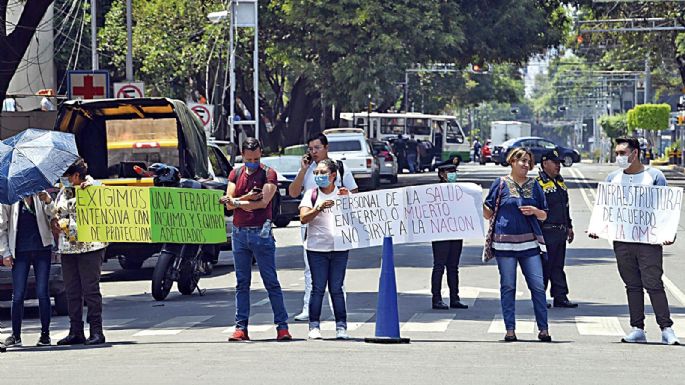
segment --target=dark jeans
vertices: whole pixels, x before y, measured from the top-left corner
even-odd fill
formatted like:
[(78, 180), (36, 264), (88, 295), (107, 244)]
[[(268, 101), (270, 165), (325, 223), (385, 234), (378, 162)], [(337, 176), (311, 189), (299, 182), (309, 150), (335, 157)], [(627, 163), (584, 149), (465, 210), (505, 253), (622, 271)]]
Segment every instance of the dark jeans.
[(332, 301), (336, 324), (336, 328), (347, 328), (347, 319), (345, 299), (342, 287), (344, 282), (349, 252), (345, 251), (320, 252), (308, 250), (307, 255), (312, 277), (312, 289), (309, 306), (309, 318), (310, 328), (318, 328), (320, 324), (320, 318), (323, 300), (327, 285)]
[(447, 282), (450, 293), (450, 301), (460, 301), (458, 284), (459, 280), (458, 275), (458, 267), (463, 245), (463, 240), (447, 240), (445, 241), (436, 241), (432, 242), (433, 258), (433, 267), (431, 281), (431, 290), (433, 304), (442, 300), (441, 289), (443, 273), (446, 267), (447, 273)]
[(277, 330), (288, 329), (287, 319), (288, 315), (286, 310), (282, 290), (277, 275), (275, 256), (275, 241), (271, 233), (266, 239), (259, 236), (261, 228), (233, 227), (232, 236), (232, 247), (236, 279), (236, 329), (247, 330), (250, 311), (250, 289), (252, 273), (252, 260), (254, 255), (265, 288), (268, 294), (274, 316), (274, 322), (277, 326)]
[(644, 289), (648, 292), (658, 325), (662, 328), (670, 327), (674, 324), (670, 317), (670, 311), (662, 280), (663, 270), (662, 266), (663, 262), (662, 246), (639, 243), (631, 243), (615, 241), (613, 245), (616, 256), (619, 273), (625, 284), (630, 314), (630, 323), (632, 327), (644, 328)]
[(564, 271), (567, 236), (567, 229), (545, 228), (543, 231), (547, 252), (547, 259), (543, 261), (544, 285), (546, 290), (551, 280), (550, 296), (558, 300), (566, 299), (569, 292), (566, 276)]
[(101, 266), (105, 253), (105, 249), (79, 254), (61, 254), (62, 270), (67, 299), (68, 311), (72, 333), (83, 333), (83, 307), (84, 301), (88, 309), (87, 318), (91, 333), (102, 333), (102, 298), (100, 287)]
[(498, 257), (496, 258), (500, 274), (500, 288), (502, 312), (506, 330), (515, 330), (516, 317), (515, 312), (516, 294), (517, 264), (519, 264), (531, 294), (535, 316), (539, 330), (548, 330), (548, 317), (546, 305), (546, 294), (543, 281), (543, 271), (541, 259), (538, 255), (527, 257)]
[(36, 296), (39, 302), (39, 311), (41, 323), (41, 333), (49, 333), (49, 328), (51, 317), (51, 305), (49, 293), (49, 277), (51, 261), (51, 249), (44, 251), (22, 252), (17, 252), (12, 270), (12, 278), (13, 290), (11, 311), (12, 325), (12, 334), (17, 337), (21, 337), (21, 329), (24, 312), (24, 301), (30, 268), (33, 265), (36, 284)]

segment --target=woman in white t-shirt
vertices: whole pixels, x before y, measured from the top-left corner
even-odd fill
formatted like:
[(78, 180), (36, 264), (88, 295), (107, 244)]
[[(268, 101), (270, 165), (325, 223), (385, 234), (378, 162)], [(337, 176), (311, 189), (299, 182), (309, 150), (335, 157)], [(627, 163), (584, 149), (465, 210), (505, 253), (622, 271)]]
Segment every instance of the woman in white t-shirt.
[(346, 271), (349, 250), (336, 250), (334, 239), (334, 220), (332, 210), (338, 195), (345, 195), (349, 193), (345, 190), (339, 190), (334, 183), (337, 176), (338, 168), (335, 162), (328, 158), (319, 162), (314, 172), (314, 179), (318, 187), (305, 192), (300, 207), (300, 219), (303, 224), (308, 224), (305, 236), (304, 245), (312, 276), (312, 290), (309, 305), (309, 339), (321, 339), (320, 324), (320, 318), (323, 299), (327, 285), (332, 301), (336, 324), (336, 339), (348, 339), (345, 299), (342, 289)]

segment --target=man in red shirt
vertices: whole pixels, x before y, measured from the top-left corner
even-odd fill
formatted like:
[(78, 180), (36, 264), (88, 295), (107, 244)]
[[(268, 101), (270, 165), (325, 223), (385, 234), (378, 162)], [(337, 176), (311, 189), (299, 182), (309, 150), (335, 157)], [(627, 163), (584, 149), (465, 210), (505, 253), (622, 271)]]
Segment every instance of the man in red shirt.
[(221, 203), (226, 205), (227, 209), (234, 210), (232, 238), (232, 246), (236, 278), (236, 328), (229, 341), (248, 341), (248, 322), (250, 310), (250, 288), (252, 269), (252, 258), (255, 257), (265, 287), (268, 293), (274, 315), (274, 322), (277, 326), (277, 340), (291, 340), (292, 338), (288, 331), (287, 314), (275, 264), (275, 243), (271, 230), (272, 215), (271, 202), (277, 190), (277, 176), (275, 171), (260, 163), (262, 152), (260, 142), (254, 138), (248, 138), (243, 142), (242, 151), (244, 165), (230, 172), (226, 195), (221, 198)]

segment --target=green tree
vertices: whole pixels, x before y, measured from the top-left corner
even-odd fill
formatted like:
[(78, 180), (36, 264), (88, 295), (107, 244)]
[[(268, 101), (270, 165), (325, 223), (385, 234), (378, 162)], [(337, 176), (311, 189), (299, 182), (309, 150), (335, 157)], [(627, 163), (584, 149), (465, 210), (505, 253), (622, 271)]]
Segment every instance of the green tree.
[(641, 129), (649, 131), (659, 131), (667, 129), (669, 126), (671, 107), (667, 104), (645, 104), (637, 106), (628, 113), (628, 118), (627, 122), (628, 128), (632, 131), (636, 129)]
[(599, 123), (603, 130), (609, 138), (614, 139), (621, 136), (626, 135), (628, 132), (627, 114), (618, 114), (611, 116), (604, 116), (599, 119)]

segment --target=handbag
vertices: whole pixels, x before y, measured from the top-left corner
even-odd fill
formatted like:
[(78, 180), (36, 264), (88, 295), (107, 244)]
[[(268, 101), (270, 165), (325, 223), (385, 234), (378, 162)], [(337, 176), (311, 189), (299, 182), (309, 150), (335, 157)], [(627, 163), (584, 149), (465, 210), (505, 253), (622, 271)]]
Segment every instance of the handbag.
[(497, 196), (493, 210), (493, 214), (490, 219), (490, 223), (486, 237), (482, 255), (482, 262), (485, 263), (494, 258), (494, 251), (492, 247), (494, 235), (496, 218), (499, 207), (504, 183), (504, 179), (500, 178)]

